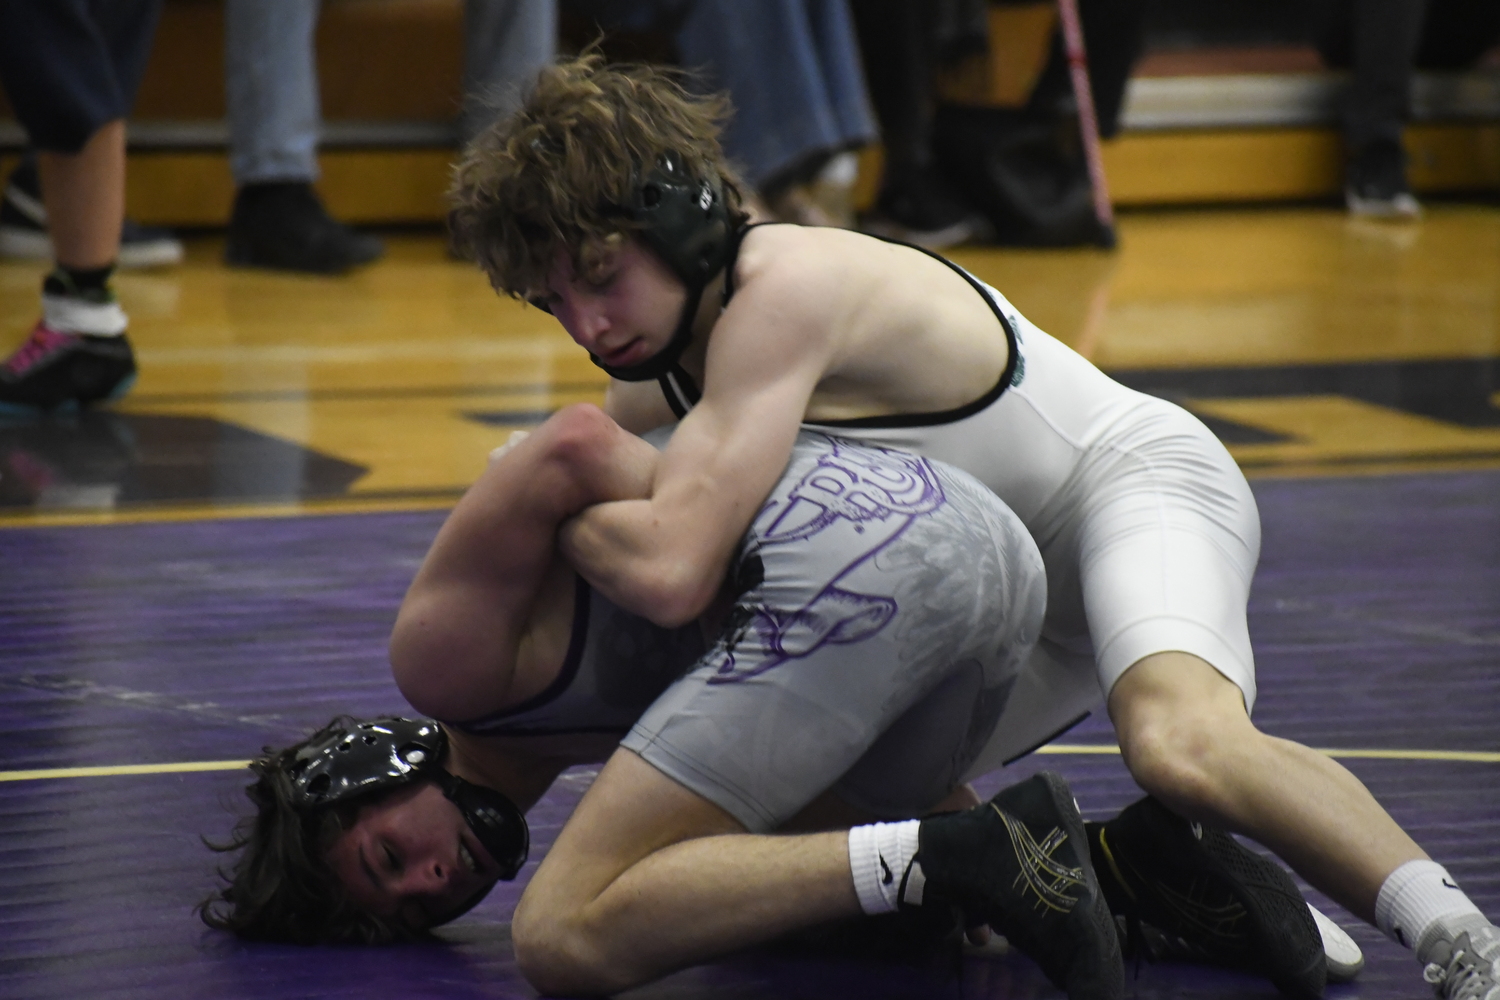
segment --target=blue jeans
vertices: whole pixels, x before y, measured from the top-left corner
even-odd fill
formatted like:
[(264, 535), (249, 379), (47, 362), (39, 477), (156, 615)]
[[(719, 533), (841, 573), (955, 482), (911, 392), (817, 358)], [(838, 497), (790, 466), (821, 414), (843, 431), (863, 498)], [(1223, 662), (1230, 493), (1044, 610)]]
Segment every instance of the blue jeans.
[(698, 86), (707, 91), (727, 90), (735, 111), (722, 139), (727, 156), (755, 189), (786, 179), (830, 154), (874, 141), (878, 133), (868, 98), (848, 0), (575, 0), (569, 6), (586, 12), (607, 27), (627, 27), (638, 30), (669, 24), (675, 27), (675, 41), (682, 66), (695, 72)]
[[(237, 185), (274, 181), (312, 181), (319, 175), (316, 155), (321, 119), (313, 39), (320, 0), (226, 0), (226, 89), (230, 135), (230, 164)], [(522, 90), (552, 59), (556, 49), (556, 0), (465, 0), (465, 100), (459, 126), (466, 140), (493, 118), (517, 108)]]

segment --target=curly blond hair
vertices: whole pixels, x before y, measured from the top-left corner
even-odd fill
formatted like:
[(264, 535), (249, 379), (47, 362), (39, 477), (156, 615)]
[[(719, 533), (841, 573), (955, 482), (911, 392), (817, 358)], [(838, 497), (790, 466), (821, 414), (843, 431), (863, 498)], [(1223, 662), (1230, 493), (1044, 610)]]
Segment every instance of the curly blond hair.
[(697, 179), (718, 178), (733, 229), (746, 221), (739, 181), (725, 159), (718, 136), (731, 110), (725, 95), (698, 96), (683, 87), (681, 72), (653, 65), (607, 64), (596, 50), (544, 69), (520, 110), (479, 134), (455, 166), (449, 193), (449, 223), (456, 251), (480, 264), (496, 290), (521, 299), (541, 292), (557, 253), (567, 252), (577, 273), (587, 275), (597, 266), (598, 250), (641, 226), (622, 210), (642, 175), (669, 153)]

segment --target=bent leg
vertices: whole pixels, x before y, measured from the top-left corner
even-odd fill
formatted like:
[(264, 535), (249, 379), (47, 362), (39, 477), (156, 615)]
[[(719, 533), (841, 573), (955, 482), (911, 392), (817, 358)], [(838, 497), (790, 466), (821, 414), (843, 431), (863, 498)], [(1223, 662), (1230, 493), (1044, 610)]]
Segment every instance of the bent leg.
[(770, 939), (789, 931), (861, 913), (851, 878), (846, 831), (790, 836), (751, 835), (728, 813), (670, 779), (630, 751), (620, 750), (611, 758), (558, 837), (522, 897), (512, 927), (516, 958), (526, 978), (541, 992), (569, 995), (610, 993), (634, 986), (686, 965)]
[(1261, 733), (1249, 719), (1240, 690), (1206, 661), (1186, 653), (1162, 652), (1137, 661), (1116, 683), (1107, 702), (1126, 763), (1139, 785), (1181, 815), (1250, 836), (1272, 850), (1303, 877), (1361, 918), (1374, 922), (1376, 900), (1385, 878), (1403, 863), (1428, 857), (1352, 774), (1330, 758), (1304, 746)]

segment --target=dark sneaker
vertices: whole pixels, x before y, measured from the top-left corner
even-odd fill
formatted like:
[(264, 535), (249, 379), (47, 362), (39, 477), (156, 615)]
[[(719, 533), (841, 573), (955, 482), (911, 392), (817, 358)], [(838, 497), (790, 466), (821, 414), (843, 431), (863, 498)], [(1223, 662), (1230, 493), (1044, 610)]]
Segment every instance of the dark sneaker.
[(1132, 805), (1107, 824), (1089, 824), (1090, 849), (1110, 909), (1123, 917), (1128, 927), (1127, 951), (1149, 958), (1166, 944), (1164, 957), (1185, 958), (1259, 974), (1271, 980), (1284, 995), (1299, 998), (1320, 998), (1327, 980), (1327, 967), (1322, 937), (1307, 904), (1289, 875), (1278, 865), (1243, 847), (1227, 833), (1183, 819), (1149, 796)]
[(1424, 970), (1424, 977), (1440, 1000), (1500, 1000), (1500, 930), (1481, 917), (1476, 917), (1471, 928), (1460, 933), (1451, 941), (1438, 941), (1429, 951), (1430, 960)]
[(907, 876), (902, 899), (911, 905), (954, 905), (968, 925), (988, 924), (1038, 963), (1052, 982), (1066, 991), (1070, 1000), (1115, 1000), (1124, 994), (1124, 971), (1115, 926), (1092, 866), (1081, 817), (1066, 783), (1058, 775), (1044, 772), (999, 793), (988, 803), (963, 812), (925, 819), (920, 826), (917, 858), (925, 884), (910, 885), (916, 866)]
[(0, 410), (30, 412), (47, 411), (84, 406), (119, 398), (128, 391), (136, 376), (136, 366), (131, 345), (125, 335), (97, 336), (56, 331), (40, 320), (26, 342), (0, 366)]
[[(34, 160), (27, 156), (11, 175), (0, 200), (0, 258), (46, 261), (54, 259), (53, 246), (47, 230), (47, 214), (41, 198), (39, 182)], [(183, 260), (183, 245), (169, 230), (141, 225), (127, 218), (123, 222), (117, 266), (124, 269), (139, 269), (175, 265)]]
[(1409, 220), (1420, 217), (1421, 207), (1409, 189), (1406, 177), (1406, 156), (1399, 143), (1388, 140), (1377, 140), (1366, 145), (1351, 157), (1346, 168), (1346, 203), (1351, 215), (1394, 220)]
[(378, 259), (385, 251), (379, 239), (357, 232), (330, 217), (310, 184), (302, 182), (249, 184), (238, 191), (229, 228), (225, 259), (231, 265), (337, 275)]
[(874, 235), (896, 239), (935, 250), (983, 240), (992, 234), (987, 220), (952, 194), (939, 174), (929, 169), (913, 172), (902, 181), (893, 181), (881, 192), (874, 210), (863, 218), (860, 228)]

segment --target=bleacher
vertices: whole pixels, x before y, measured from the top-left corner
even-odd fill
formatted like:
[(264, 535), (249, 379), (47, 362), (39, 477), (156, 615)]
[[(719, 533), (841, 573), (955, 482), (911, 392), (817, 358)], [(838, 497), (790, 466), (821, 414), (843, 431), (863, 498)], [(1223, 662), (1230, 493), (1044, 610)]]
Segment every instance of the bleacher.
[[(1111, 195), (1119, 206), (1316, 199), (1336, 195), (1342, 183), (1342, 151), (1335, 115), (1344, 76), (1321, 68), (1312, 49), (1282, 44), (1147, 52), (1129, 88), (1122, 134), (1104, 146)], [(325, 130), (320, 189), (336, 217), (363, 223), (431, 222), (440, 219), (461, 85), (462, 7), (460, 0), (329, 0), (319, 23), (318, 50)], [(127, 209), (141, 221), (182, 226), (217, 226), (226, 223), (233, 192), (227, 163), (223, 73), (223, 12), (220, 0), (168, 0), (132, 125)], [(1500, 191), (1500, 65), (1461, 74), (1419, 74), (1408, 140), (1411, 185), (1418, 194)], [(1052, 18), (1050, 3), (992, 9), (992, 55), (976, 75), (953, 85), (966, 100), (1016, 104), (1040, 64), (1041, 44)], [(0, 169), (6, 168), (23, 143), (23, 134), (0, 100)], [(879, 167), (878, 150), (863, 158), (859, 200), (871, 199)]]

